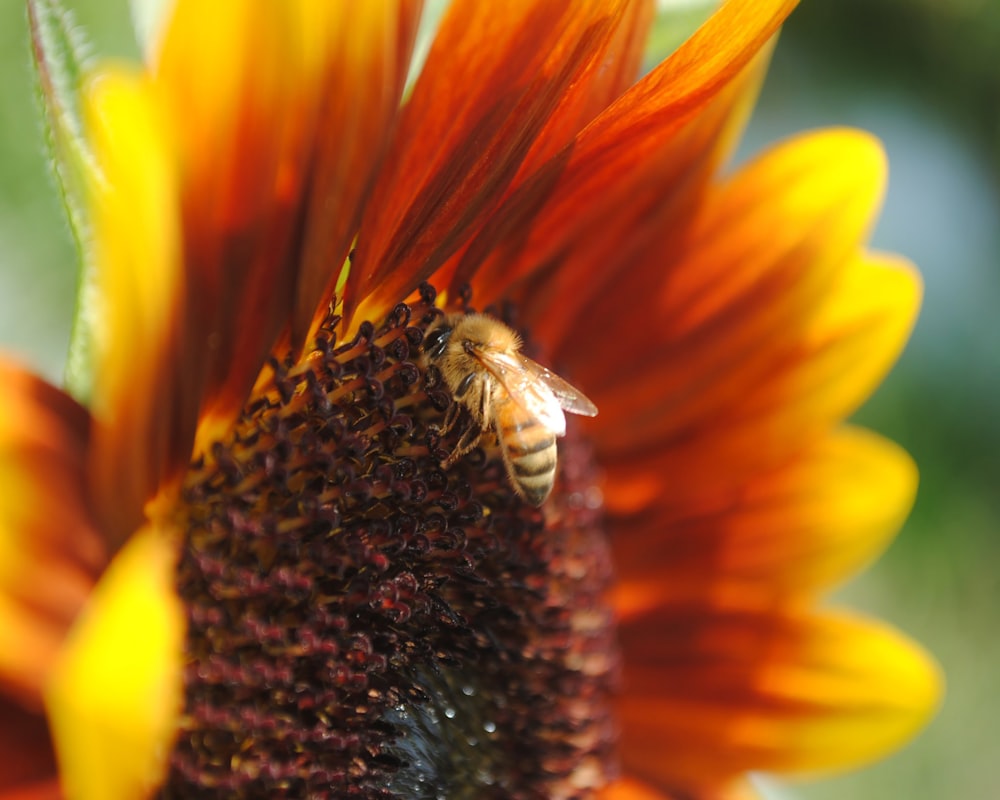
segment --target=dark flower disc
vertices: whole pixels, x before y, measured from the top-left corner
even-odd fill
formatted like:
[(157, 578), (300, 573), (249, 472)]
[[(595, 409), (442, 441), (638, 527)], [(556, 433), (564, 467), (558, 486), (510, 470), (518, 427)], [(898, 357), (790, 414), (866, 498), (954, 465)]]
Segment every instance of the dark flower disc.
[(399, 306), (380, 326), (365, 322), (351, 341), (336, 341), (337, 318), (329, 317), (304, 358), (270, 362), (232, 434), (192, 466), (185, 484), (184, 529), (188, 533), (177, 580), (188, 609), (186, 707), (164, 797), (447, 798), (571, 798), (588, 796), (614, 774), (614, 732), (610, 704), (618, 664), (611, 613), (603, 597), (611, 576), (597, 477), (586, 442), (573, 425), (559, 445), (560, 469), (552, 499), (540, 510), (523, 503), (511, 488), (493, 436), (448, 469), (441, 466), (470, 418), (442, 436), (441, 423), (452, 400), (435, 369), (426, 367), (419, 348), (425, 331), (438, 314), (429, 286), (417, 303)]

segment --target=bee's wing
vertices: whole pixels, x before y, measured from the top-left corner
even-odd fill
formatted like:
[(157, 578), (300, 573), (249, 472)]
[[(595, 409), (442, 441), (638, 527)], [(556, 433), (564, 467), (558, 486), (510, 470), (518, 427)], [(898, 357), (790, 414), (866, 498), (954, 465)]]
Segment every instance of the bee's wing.
[(479, 359), (488, 372), (501, 384), (513, 401), (522, 407), (527, 413), (555, 435), (560, 437), (565, 435), (566, 424), (560, 401), (541, 374), (544, 368), (519, 354), (499, 353), (478, 353)]
[(563, 379), (546, 368), (522, 356), (521, 358), (530, 369), (525, 371), (533, 371), (536, 378), (544, 383), (556, 398), (562, 409), (575, 414), (590, 417), (596, 416), (598, 412), (596, 405), (580, 391)]
[(518, 353), (514, 354), (499, 353), (495, 354), (484, 354), (482, 358), (484, 365), (503, 386), (511, 397), (557, 436), (565, 435), (565, 417), (562, 410), (585, 416), (595, 416), (598, 410), (591, 400), (567, 382), (543, 366)]

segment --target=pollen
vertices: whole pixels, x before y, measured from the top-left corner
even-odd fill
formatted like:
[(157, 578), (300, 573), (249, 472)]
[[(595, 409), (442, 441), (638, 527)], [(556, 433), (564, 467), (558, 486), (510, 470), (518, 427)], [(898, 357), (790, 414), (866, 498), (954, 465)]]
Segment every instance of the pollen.
[(271, 359), (232, 433), (189, 467), (181, 519), (186, 535), (177, 581), (188, 615), (184, 715), (163, 797), (448, 798), (585, 798), (615, 775), (615, 728), (611, 710), (618, 660), (612, 616), (604, 598), (611, 577), (596, 470), (585, 439), (573, 424), (560, 444), (560, 469), (551, 498), (540, 510), (521, 501), (509, 482), (498, 447), (490, 437), (452, 464), (448, 459), (464, 429), (442, 424), (453, 400), (437, 371), (421, 358), (422, 336), (441, 314), (427, 285), (413, 303), (400, 305), (381, 323), (362, 322), (352, 339), (338, 340), (339, 319), (329, 315), (304, 358)]

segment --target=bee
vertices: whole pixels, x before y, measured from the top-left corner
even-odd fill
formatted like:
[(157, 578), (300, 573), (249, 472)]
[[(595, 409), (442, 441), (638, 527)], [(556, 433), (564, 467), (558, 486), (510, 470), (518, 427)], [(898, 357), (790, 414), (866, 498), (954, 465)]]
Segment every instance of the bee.
[(460, 406), (468, 410), (477, 425), (465, 431), (444, 466), (449, 466), (478, 444), (485, 432), (495, 430), (509, 479), (518, 495), (536, 507), (543, 503), (553, 488), (557, 463), (556, 439), (565, 435), (566, 423), (563, 411), (590, 417), (597, 415), (597, 407), (578, 390), (546, 368), (522, 355), (520, 337), (505, 324), (487, 315), (477, 313), (445, 315), (428, 330), (422, 345), (428, 362), (437, 366), (456, 403), (451, 405), (445, 417), (444, 430), (450, 430), (457, 420)]

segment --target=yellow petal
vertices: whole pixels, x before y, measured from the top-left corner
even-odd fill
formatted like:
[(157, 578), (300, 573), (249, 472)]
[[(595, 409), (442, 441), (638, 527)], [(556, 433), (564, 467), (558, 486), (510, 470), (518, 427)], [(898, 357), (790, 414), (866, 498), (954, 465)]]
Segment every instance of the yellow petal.
[(175, 543), (165, 532), (148, 527), (135, 534), (113, 560), (78, 621), (52, 673), (45, 699), (67, 798), (131, 800), (149, 795), (164, 776), (182, 702), (182, 650), (185, 628), (183, 607), (174, 592)]
[(623, 732), (622, 752), (626, 771), (669, 785), (700, 785), (753, 770), (786, 773), (830, 772), (869, 763), (898, 748), (924, 726), (937, 708), (942, 690), (942, 674), (927, 654), (914, 643), (882, 624), (845, 614), (748, 613), (693, 606), (687, 609), (657, 610), (622, 626), (625, 694), (619, 706)]
[(96, 420), (90, 476), (102, 529), (116, 545), (140, 525), (143, 507), (189, 458), (198, 398), (183, 390), (191, 385), (177, 356), (181, 336), (183, 279), (177, 191), (172, 152), (164, 120), (149, 82), (123, 68), (109, 67), (91, 79), (84, 100), (88, 132), (103, 176), (90, 187), (95, 237), (94, 245), (96, 297), (90, 298), (94, 320), (96, 368), (91, 410)]
[(844, 271), (807, 329), (797, 352), (792, 354), (793, 368), (772, 394), (763, 386), (758, 397), (748, 401), (747, 410), (752, 415), (758, 407), (769, 412), (778, 401), (787, 405), (779, 420), (781, 428), (813, 424), (817, 421), (842, 418), (852, 413), (874, 391), (901, 353), (909, 337), (919, 309), (922, 295), (922, 281), (916, 269), (904, 258), (883, 253), (859, 257)]

